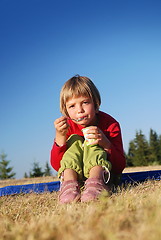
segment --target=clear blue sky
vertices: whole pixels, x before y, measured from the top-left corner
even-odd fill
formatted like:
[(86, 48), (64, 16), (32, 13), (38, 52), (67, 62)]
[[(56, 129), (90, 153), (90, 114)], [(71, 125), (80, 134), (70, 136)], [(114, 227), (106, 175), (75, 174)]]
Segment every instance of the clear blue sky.
[(9, 166), (13, 166), (18, 178), (22, 177), (31, 170), (34, 161), (39, 162), (42, 169), (49, 160), (50, 150), (52, 146), (55, 132), (53, 125), (54, 120), (60, 116), (59, 105), (59, 92), (65, 81), (76, 74), (84, 75), (91, 78), (100, 91), (102, 98), (101, 110), (107, 112), (118, 120), (121, 126), (125, 151), (128, 150), (129, 141), (134, 139), (136, 131), (141, 129), (148, 139), (150, 127), (161, 135), (161, 33), (161, 0), (155, 0), (71, 0), (0, 0), (0, 7), (0, 134), (0, 152), (4, 151), (8, 155), (7, 159), (11, 161)]

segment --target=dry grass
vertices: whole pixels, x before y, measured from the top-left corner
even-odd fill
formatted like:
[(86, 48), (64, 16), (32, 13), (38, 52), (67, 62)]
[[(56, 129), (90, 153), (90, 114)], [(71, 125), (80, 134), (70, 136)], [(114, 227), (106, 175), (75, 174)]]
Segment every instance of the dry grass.
[(57, 192), (40, 194), (22, 194), (13, 196), (3, 197), (0, 198), (0, 239), (11, 240), (61, 240), (65, 239), (74, 240), (127, 240), (161, 240), (161, 230), (160, 226), (161, 218), (161, 181), (149, 181), (134, 187), (130, 186), (126, 189), (118, 189), (118, 192), (109, 197), (102, 196), (99, 202), (68, 204), (70, 205), (59, 205), (57, 201)]
[(155, 165), (153, 166), (136, 167), (131, 167), (125, 168), (123, 172), (125, 173), (128, 172), (135, 172), (146, 171), (161, 170), (161, 165)]

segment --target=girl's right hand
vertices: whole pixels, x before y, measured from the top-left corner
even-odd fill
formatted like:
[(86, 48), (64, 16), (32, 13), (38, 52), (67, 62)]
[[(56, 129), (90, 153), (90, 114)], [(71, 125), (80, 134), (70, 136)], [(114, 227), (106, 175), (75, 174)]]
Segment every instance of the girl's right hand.
[(67, 130), (68, 132), (69, 124), (67, 122), (67, 117), (63, 116), (59, 118), (54, 121), (54, 125), (56, 130), (56, 135), (65, 136), (66, 136)]

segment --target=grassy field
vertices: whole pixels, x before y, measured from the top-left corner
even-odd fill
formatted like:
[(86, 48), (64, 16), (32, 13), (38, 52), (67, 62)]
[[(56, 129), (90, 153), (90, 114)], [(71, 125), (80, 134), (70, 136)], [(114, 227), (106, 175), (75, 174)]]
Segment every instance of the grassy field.
[[(32, 193), (27, 195), (22, 194), (13, 196), (5, 196), (0, 198), (0, 239), (11, 240), (62, 240), (66, 239), (73, 240), (128, 240), (161, 240), (161, 229), (160, 225), (161, 221), (161, 181), (149, 181), (135, 186), (129, 186), (125, 189), (118, 189), (118, 192), (108, 197), (103, 195), (98, 202), (84, 203), (79, 203), (67, 205), (59, 205), (57, 201), (57, 192), (50, 193), (36, 194)], [(1, 181), (1, 186), (8, 185), (38, 182), (45, 182), (52, 181), (54, 178), (40, 178), (42, 179), (19, 180)], [(129, 169), (125, 169), (126, 172), (133, 171)], [(132, 169), (136, 171), (140, 170)]]

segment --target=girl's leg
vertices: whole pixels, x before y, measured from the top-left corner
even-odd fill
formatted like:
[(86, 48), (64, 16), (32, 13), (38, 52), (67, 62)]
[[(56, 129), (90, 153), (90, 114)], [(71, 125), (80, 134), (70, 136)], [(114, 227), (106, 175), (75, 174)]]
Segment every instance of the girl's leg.
[[(74, 134), (75, 135), (71, 135), (67, 142), (67, 151), (65, 152), (61, 161), (61, 166), (58, 172), (58, 177), (60, 178), (65, 172), (65, 176), (68, 180), (69, 179), (71, 175), (71, 179), (72, 178), (77, 176), (79, 180), (83, 178), (83, 151), (82, 147), (83, 139), (81, 136)], [(72, 170), (74, 171), (69, 171)], [(76, 173), (78, 174), (75, 174)]]
[(107, 155), (105, 151), (100, 147), (97, 145), (88, 145), (90, 146), (85, 145), (84, 148), (84, 160), (83, 158), (84, 164), (84, 173), (86, 178), (88, 178), (85, 183), (85, 188), (82, 195), (81, 200), (82, 202), (86, 202), (97, 199), (104, 190), (109, 191), (109, 187), (105, 184), (105, 179), (104, 175), (106, 171), (108, 177), (107, 181), (109, 180), (110, 174), (111, 165), (109, 161), (107, 161)]
[(59, 198), (60, 203), (71, 203), (71, 202), (80, 200), (80, 190), (78, 182), (78, 179), (81, 179), (83, 174), (82, 168), (83, 160), (83, 155), (82, 146), (83, 138), (77, 135), (72, 135), (68, 140), (67, 144), (68, 148), (63, 157), (61, 161), (61, 167), (59, 170), (58, 175), (59, 177), (63, 177), (63, 181), (61, 185), (60, 191)]
[(89, 178), (97, 178), (101, 179), (103, 175), (103, 170), (102, 166), (95, 166), (91, 168), (89, 174)]
[(108, 171), (112, 170), (111, 169), (111, 164), (107, 159), (107, 153), (98, 145), (87, 145), (85, 141), (84, 144), (83, 160), (84, 166), (84, 176), (87, 178), (102, 178), (102, 174), (104, 171), (105, 168)]
[(72, 169), (65, 169), (64, 172), (63, 177), (65, 182), (66, 181), (73, 180), (77, 180), (78, 178), (78, 174)]

